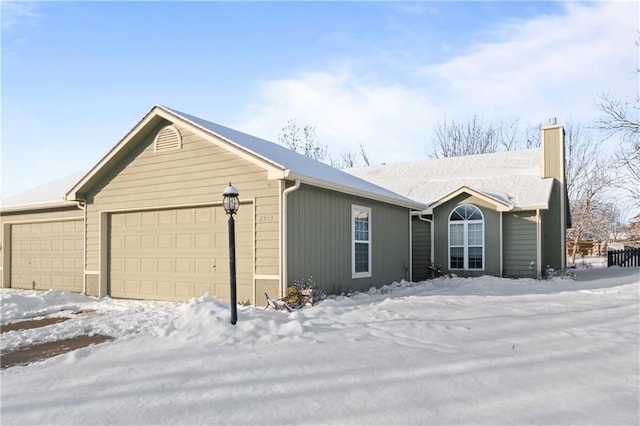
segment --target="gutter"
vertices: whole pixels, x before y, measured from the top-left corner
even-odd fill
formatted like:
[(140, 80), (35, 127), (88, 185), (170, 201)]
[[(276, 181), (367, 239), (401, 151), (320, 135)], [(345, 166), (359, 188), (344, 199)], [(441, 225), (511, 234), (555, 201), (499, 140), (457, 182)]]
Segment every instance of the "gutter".
[(8, 213), (24, 211), (41, 210), (53, 209), (58, 208), (77, 207), (77, 203), (74, 201), (55, 201), (53, 202), (39, 203), (19, 205), (15, 206), (11, 206), (0, 208), (0, 213)]
[[(311, 177), (286, 170), (284, 174), (286, 178), (298, 180), (303, 180), (306, 184), (347, 194), (378, 201), (398, 206), (415, 210), (423, 210), (428, 205), (400, 196), (397, 198), (365, 190), (320, 179)], [(381, 187), (377, 187), (381, 190), (394, 194), (393, 192)], [(370, 185), (378, 186), (370, 182), (357, 178)]]
[(285, 189), (282, 193), (283, 197), (282, 204), (282, 212), (281, 216), (282, 224), (282, 241), (281, 245), (282, 249), (282, 261), (281, 281), (281, 296), (286, 295), (287, 282), (288, 276), (288, 265), (287, 260), (288, 252), (287, 235), (288, 221), (287, 208), (288, 204), (287, 202), (289, 194), (299, 189), (301, 184), (300, 179), (296, 179), (294, 186)]

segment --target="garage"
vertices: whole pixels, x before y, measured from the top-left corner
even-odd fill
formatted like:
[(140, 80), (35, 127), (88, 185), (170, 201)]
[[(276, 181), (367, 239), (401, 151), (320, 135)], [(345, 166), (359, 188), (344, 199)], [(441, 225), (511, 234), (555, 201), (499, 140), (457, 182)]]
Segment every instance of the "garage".
[[(228, 219), (221, 206), (207, 206), (110, 213), (109, 218), (109, 253), (108, 257), (109, 293), (112, 297), (138, 299), (173, 300), (187, 300), (193, 297), (199, 297), (207, 293), (216, 298), (229, 300), (229, 262)], [(238, 214), (236, 218), (236, 253), (238, 301), (253, 303), (254, 298), (253, 283), (253, 226), (250, 214)], [(241, 210), (252, 210), (252, 204), (243, 204)]]
[(82, 292), (83, 288), (83, 220), (65, 220), (61, 221), (11, 224), (10, 239), (11, 249), (10, 272), (10, 280), (12, 288), (43, 290), (56, 289), (65, 291)]

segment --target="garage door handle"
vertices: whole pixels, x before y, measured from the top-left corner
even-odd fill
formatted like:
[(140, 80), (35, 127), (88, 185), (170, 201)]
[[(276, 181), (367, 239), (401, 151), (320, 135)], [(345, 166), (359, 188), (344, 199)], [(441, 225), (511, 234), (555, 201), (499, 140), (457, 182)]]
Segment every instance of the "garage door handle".
[(215, 263), (215, 259), (211, 259), (211, 261), (210, 268), (214, 268), (216, 267)]

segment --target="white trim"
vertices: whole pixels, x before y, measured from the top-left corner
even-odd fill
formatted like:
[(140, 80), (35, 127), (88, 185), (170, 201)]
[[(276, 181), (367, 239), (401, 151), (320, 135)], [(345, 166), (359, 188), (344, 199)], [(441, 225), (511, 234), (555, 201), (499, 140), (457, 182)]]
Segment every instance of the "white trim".
[(538, 279), (542, 277), (542, 231), (540, 210), (538, 208), (536, 211), (536, 234), (537, 232), (536, 239), (536, 251), (537, 275)]
[(252, 205), (252, 266), (252, 273), (253, 277), (252, 281), (253, 285), (253, 305), (256, 306), (257, 298), (256, 272), (256, 231), (257, 233), (256, 224), (256, 199), (252, 197), (251, 201)]
[(413, 281), (412, 270), (412, 265), (413, 261), (412, 250), (413, 243), (412, 238), (413, 240), (412, 233), (412, 214), (411, 210), (408, 211), (409, 215), (409, 221), (408, 219), (409, 225), (409, 272), (408, 281)]
[(506, 203), (498, 199), (486, 194), (468, 187), (466, 186), (462, 186), (457, 189), (442, 197), (435, 202), (429, 205), (428, 208), (423, 211), (424, 214), (433, 214), (433, 210), (437, 207), (464, 193), (474, 196), (486, 202), (494, 205), (497, 211), (510, 211), (514, 209), (514, 206)]
[(45, 210), (65, 208), (72, 207), (77, 207), (77, 203), (74, 201), (53, 201), (55, 202), (35, 203), (25, 204), (21, 205), (13, 206), (0, 207), (0, 213), (10, 213), (23, 211), (28, 212), (36, 210)]
[[(351, 206), (351, 217), (350, 221), (351, 231), (351, 241), (352, 273), (352, 278), (356, 279), (359, 278), (368, 278), (372, 276), (372, 208), (353, 204)], [(366, 240), (355, 240), (355, 212), (367, 212), (368, 232), (368, 239), (366, 242), (368, 245), (368, 271), (362, 272), (356, 272), (355, 255), (355, 249), (356, 243), (364, 243)]]
[(301, 181), (296, 178), (294, 186), (285, 189), (282, 192), (281, 216), (282, 230), (281, 234), (282, 238), (281, 246), (282, 250), (281, 260), (282, 264), (281, 275), (282, 279), (281, 296), (282, 297), (286, 294), (288, 275), (288, 263), (287, 259), (288, 253), (287, 235), (288, 221), (287, 209), (288, 203), (288, 195), (300, 188)]
[[(448, 240), (447, 253), (448, 266), (449, 270), (482, 271), (486, 270), (486, 241), (485, 220), (483, 212), (479, 207), (472, 204), (462, 204), (454, 207), (450, 212), (448, 216), (447, 227)], [(469, 268), (469, 253), (468, 232), (469, 224), (482, 224), (482, 268)], [(457, 245), (455, 247), (463, 247), (463, 268), (453, 268), (451, 265), (451, 224), (462, 225), (463, 227), (463, 246)], [(476, 219), (472, 220), (467, 219), (459, 221), (452, 221), (451, 216), (457, 209), (464, 206), (470, 206), (476, 209), (480, 214), (483, 219), (479, 220)], [(477, 247), (477, 245), (473, 245), (473, 247)]]
[(83, 271), (85, 275), (99, 275), (100, 273), (100, 271), (90, 271), (86, 270), (84, 271)]
[(59, 222), (72, 221), (76, 220), (81, 221), (84, 219), (81, 217), (65, 217), (63, 218), (38, 219), (32, 220), (23, 220), (15, 221), (3, 220), (2, 223), (7, 224), (12, 224), (10, 225), (17, 224), (33, 223), (54, 222)]
[(499, 276), (502, 277), (503, 275), (503, 216), (504, 212), (499, 212), (499, 267)]
[(310, 177), (299, 173), (291, 172), (288, 168), (285, 172), (285, 177), (289, 179), (300, 179), (303, 183), (314, 186), (342, 193), (382, 202), (388, 204), (416, 210), (421, 210), (427, 208), (426, 204), (403, 197), (404, 200), (396, 198), (362, 190), (349, 186), (342, 185), (337, 183)]
[(276, 275), (260, 274), (255, 274), (254, 277), (255, 280), (278, 280), (282, 277), (280, 275)]

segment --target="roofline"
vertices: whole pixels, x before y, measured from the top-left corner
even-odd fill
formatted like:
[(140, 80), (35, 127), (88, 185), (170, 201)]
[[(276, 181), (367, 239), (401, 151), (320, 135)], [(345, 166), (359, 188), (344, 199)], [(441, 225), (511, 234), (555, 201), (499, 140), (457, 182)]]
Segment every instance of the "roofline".
[[(127, 144), (131, 139), (155, 117), (160, 117), (170, 121), (179, 121), (189, 127), (195, 134), (215, 144), (224, 145), (223, 148), (245, 159), (267, 171), (267, 178), (271, 180), (282, 179), (298, 179), (307, 184), (375, 200), (416, 210), (423, 210), (428, 205), (408, 199), (404, 200), (357, 189), (352, 187), (311, 177), (300, 173), (293, 173), (280, 164), (273, 161), (175, 112), (159, 105), (155, 105), (93, 168), (65, 194), (65, 200), (73, 201), (78, 199), (80, 190), (86, 185), (97, 172), (108, 164)], [(373, 184), (363, 179), (363, 181)]]
[(159, 107), (155, 105), (143, 118), (139, 120), (137, 124), (100, 160), (66, 193), (64, 198), (69, 201), (77, 200), (79, 189), (81, 188), (105, 165), (126, 145), (128, 141), (132, 139), (134, 135), (150, 121), (154, 117), (153, 111)]
[(73, 207), (78, 207), (77, 202), (73, 201), (58, 201), (39, 203), (35, 203), (19, 205), (3, 207), (0, 208), (0, 213), (9, 213), (22, 211), (39, 210), (44, 210), (60, 208)]
[(473, 189), (466, 186), (462, 186), (457, 189), (442, 197), (438, 200), (430, 205), (424, 210), (425, 214), (433, 214), (433, 209), (463, 193), (467, 193), (471, 195), (479, 198), (496, 206), (497, 210), (501, 212), (510, 211), (514, 210), (515, 206), (507, 204), (496, 198), (479, 191)]
[(383, 195), (361, 190), (348, 186), (338, 184), (296, 173), (287, 170), (284, 176), (288, 179), (299, 179), (302, 183), (344, 193), (382, 202), (419, 211), (425, 209), (428, 205), (408, 199), (406, 201), (391, 197), (387, 197)]
[(232, 141), (160, 105), (155, 105), (91, 170), (65, 194), (65, 200), (72, 201), (79, 199), (79, 190), (89, 182), (91, 178), (120, 152), (135, 135), (151, 121), (154, 117), (160, 117), (170, 121), (180, 121), (188, 125), (195, 133), (211, 142), (216, 143), (215, 138), (225, 142), (225, 148), (266, 170), (268, 174), (268, 179), (280, 179), (284, 178), (284, 167), (263, 157), (256, 153), (243, 147)]

